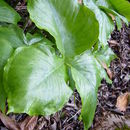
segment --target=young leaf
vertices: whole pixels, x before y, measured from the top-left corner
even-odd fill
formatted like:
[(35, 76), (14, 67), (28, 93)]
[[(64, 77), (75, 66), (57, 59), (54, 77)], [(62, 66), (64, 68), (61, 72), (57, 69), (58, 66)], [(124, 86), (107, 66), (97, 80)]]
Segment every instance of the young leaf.
[(56, 39), (56, 43), (58, 48), (64, 56), (68, 57), (72, 57), (79, 54), (83, 53), (85, 50), (90, 49), (97, 40), (98, 36), (98, 23), (92, 11), (91, 11), (87, 8), (81, 5), (75, 0), (29, 0), (28, 3), (28, 10), (30, 14), (30, 17), (35, 24), (41, 29), (45, 29), (46, 30)]
[(67, 86), (66, 81), (66, 68), (64, 64), (64, 61), (60, 58), (59, 58), (54, 54), (49, 53), (49, 55), (46, 55), (43, 51), (38, 49), (34, 47), (19, 47), (14, 53), (14, 54), (8, 62), (8, 63), (5, 68), (4, 75), (4, 80), (6, 92), (8, 96), (8, 102), (9, 108), (8, 112), (23, 113), (27, 113), (30, 115), (49, 115), (61, 109), (63, 106), (68, 100), (72, 93), (71, 89)]
[[(114, 28), (114, 25), (112, 20), (116, 20), (118, 27), (119, 28), (121, 28), (122, 21), (120, 20), (122, 20), (127, 23), (128, 23), (128, 22), (126, 18), (120, 14), (119, 13), (121, 12), (117, 12), (117, 10), (111, 6), (110, 1), (108, 0), (83, 0), (85, 5), (94, 12), (99, 23), (99, 39), (100, 43), (104, 46), (105, 45), (107, 45), (107, 40), (108, 40), (110, 35)], [(116, 2), (114, 1), (112, 0), (112, 2)], [(129, 12), (128, 8), (127, 11)], [(111, 16), (112, 18), (109, 17)], [(120, 3), (119, 5), (121, 5)]]
[(111, 48), (108, 47), (110, 46), (106, 46), (103, 48), (101, 48), (97, 51), (93, 52), (93, 54), (96, 58), (97, 59), (100, 61), (100, 64), (105, 63), (107, 66), (108, 68), (110, 65), (111, 61), (117, 57), (113, 52)]
[(18, 24), (17, 23), (20, 19), (20, 15), (11, 7), (5, 2), (2, 0), (0, 0), (0, 22), (5, 22), (14, 24)]
[(44, 35), (36, 34), (33, 35), (29, 33), (26, 34), (27, 44), (30, 45), (40, 42), (42, 40), (43, 40), (44, 37), (42, 36)]
[(127, 23), (128, 23), (127, 19), (123, 16), (121, 14), (120, 15), (118, 11), (117, 13), (117, 10), (112, 7), (109, 0), (97, 0), (96, 3), (98, 7), (108, 15), (114, 17), (114, 19), (112, 17), (113, 20), (117, 20), (116, 21), (119, 29), (119, 26), (121, 29), (120, 24), (122, 24), (121, 20), (122, 20)]
[[(107, 15), (108, 14), (106, 14), (100, 9), (96, 3), (96, 1), (94, 0), (83, 0), (85, 5), (94, 12), (97, 19), (99, 23), (99, 40), (101, 44), (102, 45), (104, 46), (108, 44), (107, 41), (111, 33), (114, 28), (112, 21)], [(105, 2), (104, 4), (106, 4)]]
[(52, 52), (53, 55), (55, 53), (55, 49), (52, 47), (53, 45), (54, 44), (47, 39), (43, 37), (43, 39), (39, 42), (32, 45), (32, 46), (37, 48), (43, 52), (47, 55), (49, 56)]
[(124, 16), (128, 19), (129, 22), (130, 20), (130, 2), (127, 0), (110, 0), (108, 1), (111, 5), (116, 11)]
[[(77, 56), (73, 62), (72, 63), (71, 72), (72, 70), (72, 76), (75, 82), (76, 86), (77, 89), (81, 97), (82, 103), (82, 109), (81, 114), (84, 124), (85, 129), (87, 130), (91, 125), (94, 117), (97, 101), (97, 94), (98, 88), (103, 77), (104, 78), (109, 82), (111, 82), (110, 81), (107, 76), (105, 71), (101, 64), (100, 58), (97, 57), (103, 57), (103, 59), (105, 59), (105, 55), (101, 56), (102, 55), (98, 52), (94, 53), (96, 54), (89, 53), (91, 52), (87, 52), (80, 56)], [(111, 61), (114, 57), (114, 55), (112, 52), (111, 55), (108, 56), (107, 59), (108, 60), (106, 64), (110, 63), (110, 59)], [(108, 50), (108, 54), (110, 53)]]
[(127, 25), (128, 23), (128, 22), (126, 18), (115, 11), (113, 9), (107, 8), (103, 6), (99, 6), (99, 8), (107, 14), (115, 18), (112, 20), (116, 20), (116, 22), (119, 30), (120, 28), (121, 30), (122, 25), (122, 21), (120, 20), (123, 20)]

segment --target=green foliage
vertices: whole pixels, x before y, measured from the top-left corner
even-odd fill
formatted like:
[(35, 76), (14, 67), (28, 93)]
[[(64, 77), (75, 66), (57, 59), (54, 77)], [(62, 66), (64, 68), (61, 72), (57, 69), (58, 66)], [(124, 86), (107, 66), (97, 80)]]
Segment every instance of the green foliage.
[[(118, 26), (120, 27), (121, 23), (121, 20), (119, 19), (125, 20), (123, 21), (127, 22), (126, 18), (125, 18), (122, 16), (112, 8), (109, 2), (108, 2), (109, 0), (83, 0), (83, 1), (85, 5), (86, 6), (94, 12), (97, 19), (99, 23), (99, 39), (100, 43), (102, 46), (106, 46), (107, 45), (107, 41), (109, 38), (111, 33), (114, 28), (113, 22), (112, 19), (109, 15), (109, 14), (113, 14), (111, 15), (115, 16), (115, 18), (117, 21)], [(116, 0), (110, 0), (113, 1), (113, 2)], [(119, 5), (121, 5), (120, 3)]]
[(26, 42), (27, 44), (26, 38), (24, 34), (22, 29), (15, 25), (6, 25), (4, 26), (0, 26), (0, 39), (6, 39), (6, 41), (10, 42), (11, 46), (14, 48), (20, 47), (21, 46), (25, 46)]
[[(125, 18), (118, 13), (128, 16), (124, 12), (119, 10), (123, 8), (114, 7), (114, 4), (111, 4), (106, 1), (98, 0), (99, 1), (91, 0), (84, 0), (85, 6), (80, 4), (75, 0), (28, 0), (28, 10), (31, 18), (38, 28), (48, 31), (56, 40), (56, 45), (47, 39), (41, 34), (33, 34), (27, 33), (26, 36), (20, 28), (15, 25), (0, 26), (0, 103), (1, 101), (0, 107), (4, 113), (5, 107), (5, 103), (6, 97), (8, 104), (8, 113), (12, 112), (19, 113), (26, 113), (30, 115), (49, 115), (54, 113), (61, 109), (68, 100), (72, 93), (75, 86), (81, 96), (82, 104), (81, 116), (86, 130), (91, 126), (96, 108), (98, 88), (103, 77), (110, 83), (111, 83), (102, 65), (104, 62), (109, 67), (111, 61), (116, 57), (107, 44), (107, 40), (113, 28), (112, 20), (108, 16), (108, 12), (119, 18), (119, 23), (121, 18), (125, 20)], [(4, 6), (6, 6), (5, 10), (10, 11), (10, 18), (6, 15), (5, 11), (0, 16), (2, 22), (17, 24), (18, 18), (16, 11), (14, 16), (14, 10), (2, 1), (0, 4), (0, 10), (2, 10)], [(96, 48), (92, 49), (94, 44), (96, 44)], [(101, 43), (103, 47), (99, 47)], [(117, 13), (114, 9), (118, 10)]]
[(20, 15), (11, 7), (5, 2), (3, 1), (5, 0), (0, 0), (0, 22), (5, 22), (14, 24), (18, 24), (17, 23), (20, 19)]
[(11, 55), (13, 51), (13, 49), (9, 42), (5, 39), (0, 39), (0, 107), (3, 112), (5, 112), (5, 107), (6, 95), (4, 90), (3, 81), (3, 70), (5, 63), (6, 65), (7, 60)]
[[(6, 92), (8, 96), (9, 111), (7, 112), (12, 112), (12, 111), (16, 113), (23, 112), (27, 113), (30, 115), (49, 115), (61, 109), (63, 106), (68, 100), (72, 93), (71, 89), (70, 89), (66, 83), (66, 67), (64, 63), (63, 59), (59, 58), (47, 48), (45, 49), (48, 49), (47, 55), (45, 52), (38, 48), (32, 47), (23, 47), (16, 49), (16, 50), (13, 55), (8, 62), (8, 63), (5, 68), (4, 78), (5, 88)], [(44, 48), (46, 47), (45, 45)]]
[[(48, 0), (44, 1), (38, 0), (29, 0), (28, 3), (28, 10), (30, 14), (30, 16), (32, 20), (40, 29), (44, 29), (48, 31), (56, 40), (56, 43), (58, 48), (63, 55), (64, 56), (69, 58), (78, 55), (91, 48), (96, 41), (97, 40), (98, 32), (98, 24), (95, 18), (93, 13), (88, 9), (83, 6), (79, 5), (76, 1), (72, 0)], [(89, 32), (89, 35), (86, 33)]]
[(17, 47), (24, 46), (25, 46), (24, 37), (23, 31), (18, 27), (14, 25), (10, 25), (8, 26), (0, 26), (0, 92), (2, 92), (2, 94), (0, 94), (0, 107), (3, 112), (5, 112), (5, 105), (6, 95), (4, 90), (3, 81), (3, 69), (8, 59), (12, 54), (15, 48), (16, 49)]
[(126, 17), (128, 20), (129, 22), (130, 20), (130, 2), (127, 0), (109, 0), (110, 3), (114, 10), (115, 10), (119, 13)]
[[(105, 59), (105, 55), (101, 55), (101, 53), (99, 52), (95, 52), (95, 54), (94, 54), (90, 52), (87, 52), (83, 54), (83, 55), (75, 57), (75, 58), (72, 62), (71, 66), (72, 76), (74, 80), (76, 85), (76, 89), (77, 89), (81, 97), (82, 101), (82, 109), (81, 113), (84, 124), (86, 129), (90, 127), (92, 123), (96, 107), (97, 99), (97, 94), (98, 88), (100, 85), (100, 83), (103, 77), (104, 78), (110, 83), (110, 81), (104, 69), (101, 64), (102, 62), (99, 57), (102, 56), (103, 59)], [(109, 55), (107, 63), (109, 63), (109, 61), (115, 58), (114, 54), (110, 52), (112, 51), (108, 49), (105, 53), (108, 55)], [(104, 61), (103, 62), (104, 64)]]

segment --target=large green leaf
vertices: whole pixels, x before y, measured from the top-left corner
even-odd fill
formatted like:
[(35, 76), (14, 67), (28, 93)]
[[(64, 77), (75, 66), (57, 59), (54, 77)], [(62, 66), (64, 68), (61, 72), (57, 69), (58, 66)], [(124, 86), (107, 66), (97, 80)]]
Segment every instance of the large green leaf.
[[(108, 40), (110, 35), (114, 28), (112, 21), (108, 16), (108, 15), (103, 12), (98, 6), (99, 5), (97, 5), (95, 0), (83, 0), (85, 5), (89, 8), (94, 12), (99, 23), (99, 40), (103, 46), (107, 45), (107, 40)], [(101, 3), (105, 5), (106, 4), (104, 0), (104, 3)]]
[[(84, 124), (85, 130), (87, 130), (91, 125), (94, 117), (97, 101), (97, 94), (98, 88), (103, 77), (104, 78), (109, 82), (111, 82), (110, 81), (103, 67), (102, 66), (102, 62), (109, 64), (111, 60), (115, 58), (115, 55), (109, 49), (105, 49), (105, 50), (102, 50), (102, 52), (96, 52), (93, 54), (89, 52), (87, 52), (79, 57), (78, 55), (72, 63), (71, 72), (72, 70), (72, 76), (75, 82), (76, 86), (77, 89), (81, 97), (82, 103), (82, 109), (81, 114)], [(105, 51), (105, 55), (103, 55), (101, 54)], [(102, 60), (100, 59), (103, 58)], [(106, 56), (106, 60), (105, 58)]]
[(4, 91), (3, 80), (3, 72), (4, 66), (6, 63), (8, 59), (11, 55), (14, 49), (20, 46), (24, 46), (24, 35), (22, 30), (16, 26), (12, 25), (10, 27), (10, 25), (8, 26), (0, 26), (0, 108), (4, 113), (5, 109), (5, 104), (6, 96)]
[(116, 11), (124, 16), (128, 19), (129, 22), (130, 20), (130, 2), (127, 0), (110, 0), (108, 1), (111, 5)]
[(4, 113), (5, 111), (5, 106), (6, 96), (3, 85), (3, 70), (4, 66), (6, 63), (8, 58), (9, 58), (13, 51), (13, 49), (11, 45), (8, 41), (5, 40), (7, 39), (1, 39), (0, 37), (0, 108)]
[(4, 77), (5, 89), (7, 93), (8, 97), (8, 102), (9, 108), (8, 112), (23, 113), (27, 113), (30, 115), (49, 115), (61, 109), (63, 106), (68, 100), (72, 93), (71, 89), (67, 86), (66, 81), (67, 77), (66, 76), (66, 68), (62, 59), (57, 57), (54, 53), (50, 53), (46, 54), (41, 49), (33, 47), (21, 47), (16, 50), (13, 55), (8, 62), (8, 63), (5, 68)]
[(61, 52), (63, 54), (67, 57), (72, 57), (79, 54), (83, 53), (85, 50), (90, 49), (97, 40), (98, 36), (98, 23), (93, 13), (87, 8), (78, 4), (79, 3), (75, 0), (28, 0), (28, 10), (30, 14), (30, 16), (32, 20), (40, 29), (44, 29), (48, 31), (56, 40), (56, 43), (58, 48)]
[(17, 23), (20, 19), (20, 15), (11, 7), (5, 2), (2, 0), (0, 0), (0, 22), (5, 22), (10, 23), (17, 24)]

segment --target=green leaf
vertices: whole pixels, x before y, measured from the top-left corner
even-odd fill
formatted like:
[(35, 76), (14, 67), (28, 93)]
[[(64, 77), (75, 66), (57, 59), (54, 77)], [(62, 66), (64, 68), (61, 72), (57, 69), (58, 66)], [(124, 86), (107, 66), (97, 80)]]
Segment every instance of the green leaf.
[(0, 38), (2, 39), (6, 39), (6, 41), (10, 42), (13, 48), (16, 48), (20, 46), (25, 46), (23, 45), (27, 44), (26, 38), (24, 34), (22, 29), (17, 26), (13, 25), (8, 25), (10, 26), (0, 26)]
[(43, 52), (47, 55), (48, 55), (49, 57), (50, 53), (55, 53), (55, 49), (53, 48), (54, 44), (50, 41), (44, 37), (42, 36), (44, 35), (39, 34), (35, 34), (33, 35), (29, 33), (28, 32), (26, 36), (27, 40), (27, 44), (37, 48)]
[[(86, 6), (94, 12), (97, 19), (99, 23), (99, 40), (102, 46), (104, 46), (108, 44), (107, 41), (108, 40), (110, 35), (114, 28), (114, 26), (111, 19), (109, 18), (107, 14), (106, 14), (100, 9), (96, 3), (96, 1), (94, 0), (83, 0), (85, 5)], [(102, 2), (102, 4), (106, 5), (105, 0), (103, 4)]]
[(112, 60), (116, 58), (118, 57), (113, 53), (113, 52), (111, 48), (108, 47), (110, 46), (105, 46), (104, 48), (100, 48), (99, 50), (94, 52), (93, 54), (96, 58), (97, 60), (98, 58), (98, 62), (99, 60), (101, 64), (103, 63), (107, 63), (105, 64), (109, 67)]
[(3, 71), (4, 67), (7, 62), (8, 58), (10, 57), (13, 52), (14, 49), (20, 46), (24, 46), (24, 35), (22, 30), (16, 26), (12, 25), (8, 25), (10, 26), (0, 26), (0, 107), (3, 112), (5, 112), (5, 104), (6, 96), (3, 84)]
[(56, 55), (51, 53), (47, 55), (42, 51), (34, 47), (21, 47), (17, 49), (16, 50), (13, 55), (8, 62), (5, 68), (4, 77), (5, 89), (8, 96), (8, 103), (9, 107), (8, 114), (9, 112), (22, 113), (27, 113), (30, 115), (49, 115), (61, 109), (63, 106), (68, 100), (72, 93), (71, 89), (67, 86), (66, 81), (67, 77), (66, 76), (66, 68), (62, 59), (57, 57)]
[(112, 14), (114, 17), (115, 15), (115, 19), (120, 30), (121, 27), (119, 26), (123, 23), (122, 22), (121, 20), (125, 21), (124, 22), (128, 24), (128, 22), (126, 18), (118, 13), (111, 5), (109, 0), (97, 0), (96, 3), (101, 10), (102, 10), (107, 14)]
[(5, 22), (14, 24), (18, 24), (17, 23), (21, 18), (19, 14), (11, 7), (5, 2), (2, 0), (0, 0), (0, 22)]
[(9, 58), (13, 51), (13, 49), (9, 42), (7, 41), (5, 40), (7, 39), (1, 39), (0, 37), (0, 108), (4, 113), (5, 111), (5, 107), (6, 95), (4, 90), (3, 81), (3, 70), (4, 66), (6, 63), (8, 58)]
[[(55, 53), (55, 49), (53, 47), (54, 44), (50, 41), (47, 39), (43, 37), (42, 36), (42, 40), (37, 43), (33, 44), (32, 46), (37, 48), (43, 52), (47, 55), (49, 56), (52, 52), (54, 54)], [(34, 37), (34, 39), (35, 39), (35, 38)]]
[(126, 23), (128, 24), (128, 22), (126, 18), (115, 11), (113, 9), (107, 8), (103, 6), (99, 6), (99, 8), (105, 12), (107, 14), (112, 14), (115, 18), (118, 28), (121, 29), (122, 25), (121, 26), (122, 22), (121, 20), (122, 20)]
[[(110, 64), (110, 61), (115, 58), (114, 52), (113, 54), (110, 49), (106, 49), (99, 52), (95, 52), (95, 54), (90, 53), (92, 52), (87, 52), (80, 56), (77, 56), (71, 65), (72, 65), (71, 69), (72, 73), (72, 76), (75, 82), (76, 86), (77, 89), (81, 97), (82, 103), (82, 107), (81, 114), (84, 124), (85, 130), (87, 130), (91, 125), (94, 117), (97, 101), (97, 94), (98, 88), (100, 85), (101, 80), (104, 78), (109, 82), (111, 82), (110, 81), (101, 63), (104, 62), (107, 64)], [(102, 53), (105, 52), (105, 55)], [(100, 59), (103, 58), (102, 60)], [(106, 56), (106, 60), (105, 58)]]
[(98, 36), (98, 23), (95, 18), (95, 16), (92, 11), (91, 11), (87, 8), (78, 4), (79, 3), (75, 0), (29, 0), (28, 3), (28, 10), (30, 14), (30, 17), (35, 24), (41, 29), (45, 29), (46, 30), (56, 39), (56, 43), (58, 48), (61, 52), (63, 54), (67, 57), (72, 57), (79, 54), (83, 53), (85, 50), (90, 49), (97, 40)]
[(114, 10), (115, 10), (119, 13), (126, 17), (128, 20), (129, 22), (130, 20), (130, 2), (126, 0), (109, 0), (108, 2), (110, 3)]
[(26, 36), (27, 40), (27, 44), (30, 45), (40, 42), (42, 39), (43, 41), (43, 36), (40, 34), (35, 34), (33, 35), (29, 33), (27, 33)]

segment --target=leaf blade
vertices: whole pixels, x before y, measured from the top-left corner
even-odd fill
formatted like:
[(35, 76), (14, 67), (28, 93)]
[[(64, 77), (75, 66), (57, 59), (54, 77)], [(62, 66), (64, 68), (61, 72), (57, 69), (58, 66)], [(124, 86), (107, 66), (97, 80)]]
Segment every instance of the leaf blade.
[[(110, 19), (109, 18), (105, 13), (101, 10), (100, 9), (96, 3), (96, 1), (92, 0), (83, 0), (85, 5), (86, 6), (94, 12), (97, 19), (99, 23), (99, 40), (102, 46), (106, 46), (108, 44), (107, 41), (111, 33), (114, 28), (113, 23), (112, 25), (112, 20)], [(105, 2), (104, 4), (106, 4)]]
[(4, 67), (7, 62), (7, 61), (10, 57), (14, 51), (14, 49), (20, 46), (24, 46), (24, 35), (21, 29), (16, 26), (12, 25), (10, 26), (0, 26), (0, 107), (3, 113), (4, 111), (5, 113), (5, 107), (6, 95), (3, 83), (3, 73)]
[(129, 22), (130, 20), (130, 12), (129, 14), (130, 10), (130, 2), (126, 0), (116, 0), (112, 1), (114, 0), (109, 0), (109, 2), (116, 11), (125, 16), (128, 20)]
[[(66, 79), (65, 75), (66, 71), (63, 60), (58, 58), (54, 55), (53, 54), (48, 56), (38, 49), (33, 47), (23, 47), (17, 49), (13, 56), (8, 63), (5, 69), (4, 76), (5, 81), (6, 91), (8, 95), (9, 112), (14, 112), (18, 113), (23, 112), (27, 113), (30, 115), (49, 115), (57, 111), (62, 108), (69, 98), (72, 92), (70, 88), (67, 85), (65, 79)], [(15, 100), (19, 100), (18, 104)]]
[[(67, 57), (72, 57), (76, 55), (80, 54), (86, 50), (91, 48), (93, 44), (97, 41), (98, 33), (98, 24), (93, 13), (87, 8), (78, 4), (78, 2), (70, 0), (65, 0), (67, 1), (62, 0), (58, 1), (59, 0), (53, 1), (55, 0), (50, 1), (50, 0), (43, 1), (39, 0), (29, 0), (28, 3), (28, 10), (30, 14), (30, 16), (32, 20), (40, 29), (44, 29), (48, 31), (56, 40), (56, 43), (58, 48), (61, 52), (63, 54)], [(91, 30), (91, 31), (88, 30), (92, 29)], [(89, 35), (86, 34), (90, 33), (89, 34)]]
[(26, 38), (24, 34), (22, 29), (15, 25), (8, 25), (6, 26), (0, 26), (0, 38), (5, 39), (9, 42), (10, 42), (13, 48), (16, 48), (20, 46), (25, 46), (26, 42)]
[[(104, 78), (109, 82), (111, 82), (110, 81), (102, 65), (101, 66), (101, 62), (105, 62), (108, 66), (110, 63), (110, 61), (114, 59), (115, 57), (114, 53), (110, 52), (112, 51), (108, 49), (107, 51), (106, 49), (101, 52), (96, 52), (96, 54), (90, 53), (92, 52), (87, 52), (80, 56), (77, 56), (73, 62), (72, 61), (71, 68), (72, 76), (75, 82), (76, 88), (78, 91), (81, 97), (82, 105), (82, 109), (81, 114), (84, 124), (85, 129), (87, 130), (91, 125), (94, 117), (97, 101), (97, 94), (98, 88), (100, 85), (101, 80)], [(105, 59), (106, 55), (103, 54), (104, 51), (107, 52), (105, 53), (110, 55)], [(103, 58), (102, 60), (100, 59)]]
[(0, 39), (0, 110), (1, 108), (2, 112), (5, 112), (5, 105), (6, 99), (6, 95), (3, 84), (3, 70), (5, 63), (6, 65), (7, 60), (11, 55), (13, 53), (13, 49), (11, 45), (6, 40)]
[(19, 14), (11, 7), (5, 2), (2, 0), (0, 2), (0, 22), (5, 22), (14, 24), (18, 24), (17, 23), (21, 18)]

